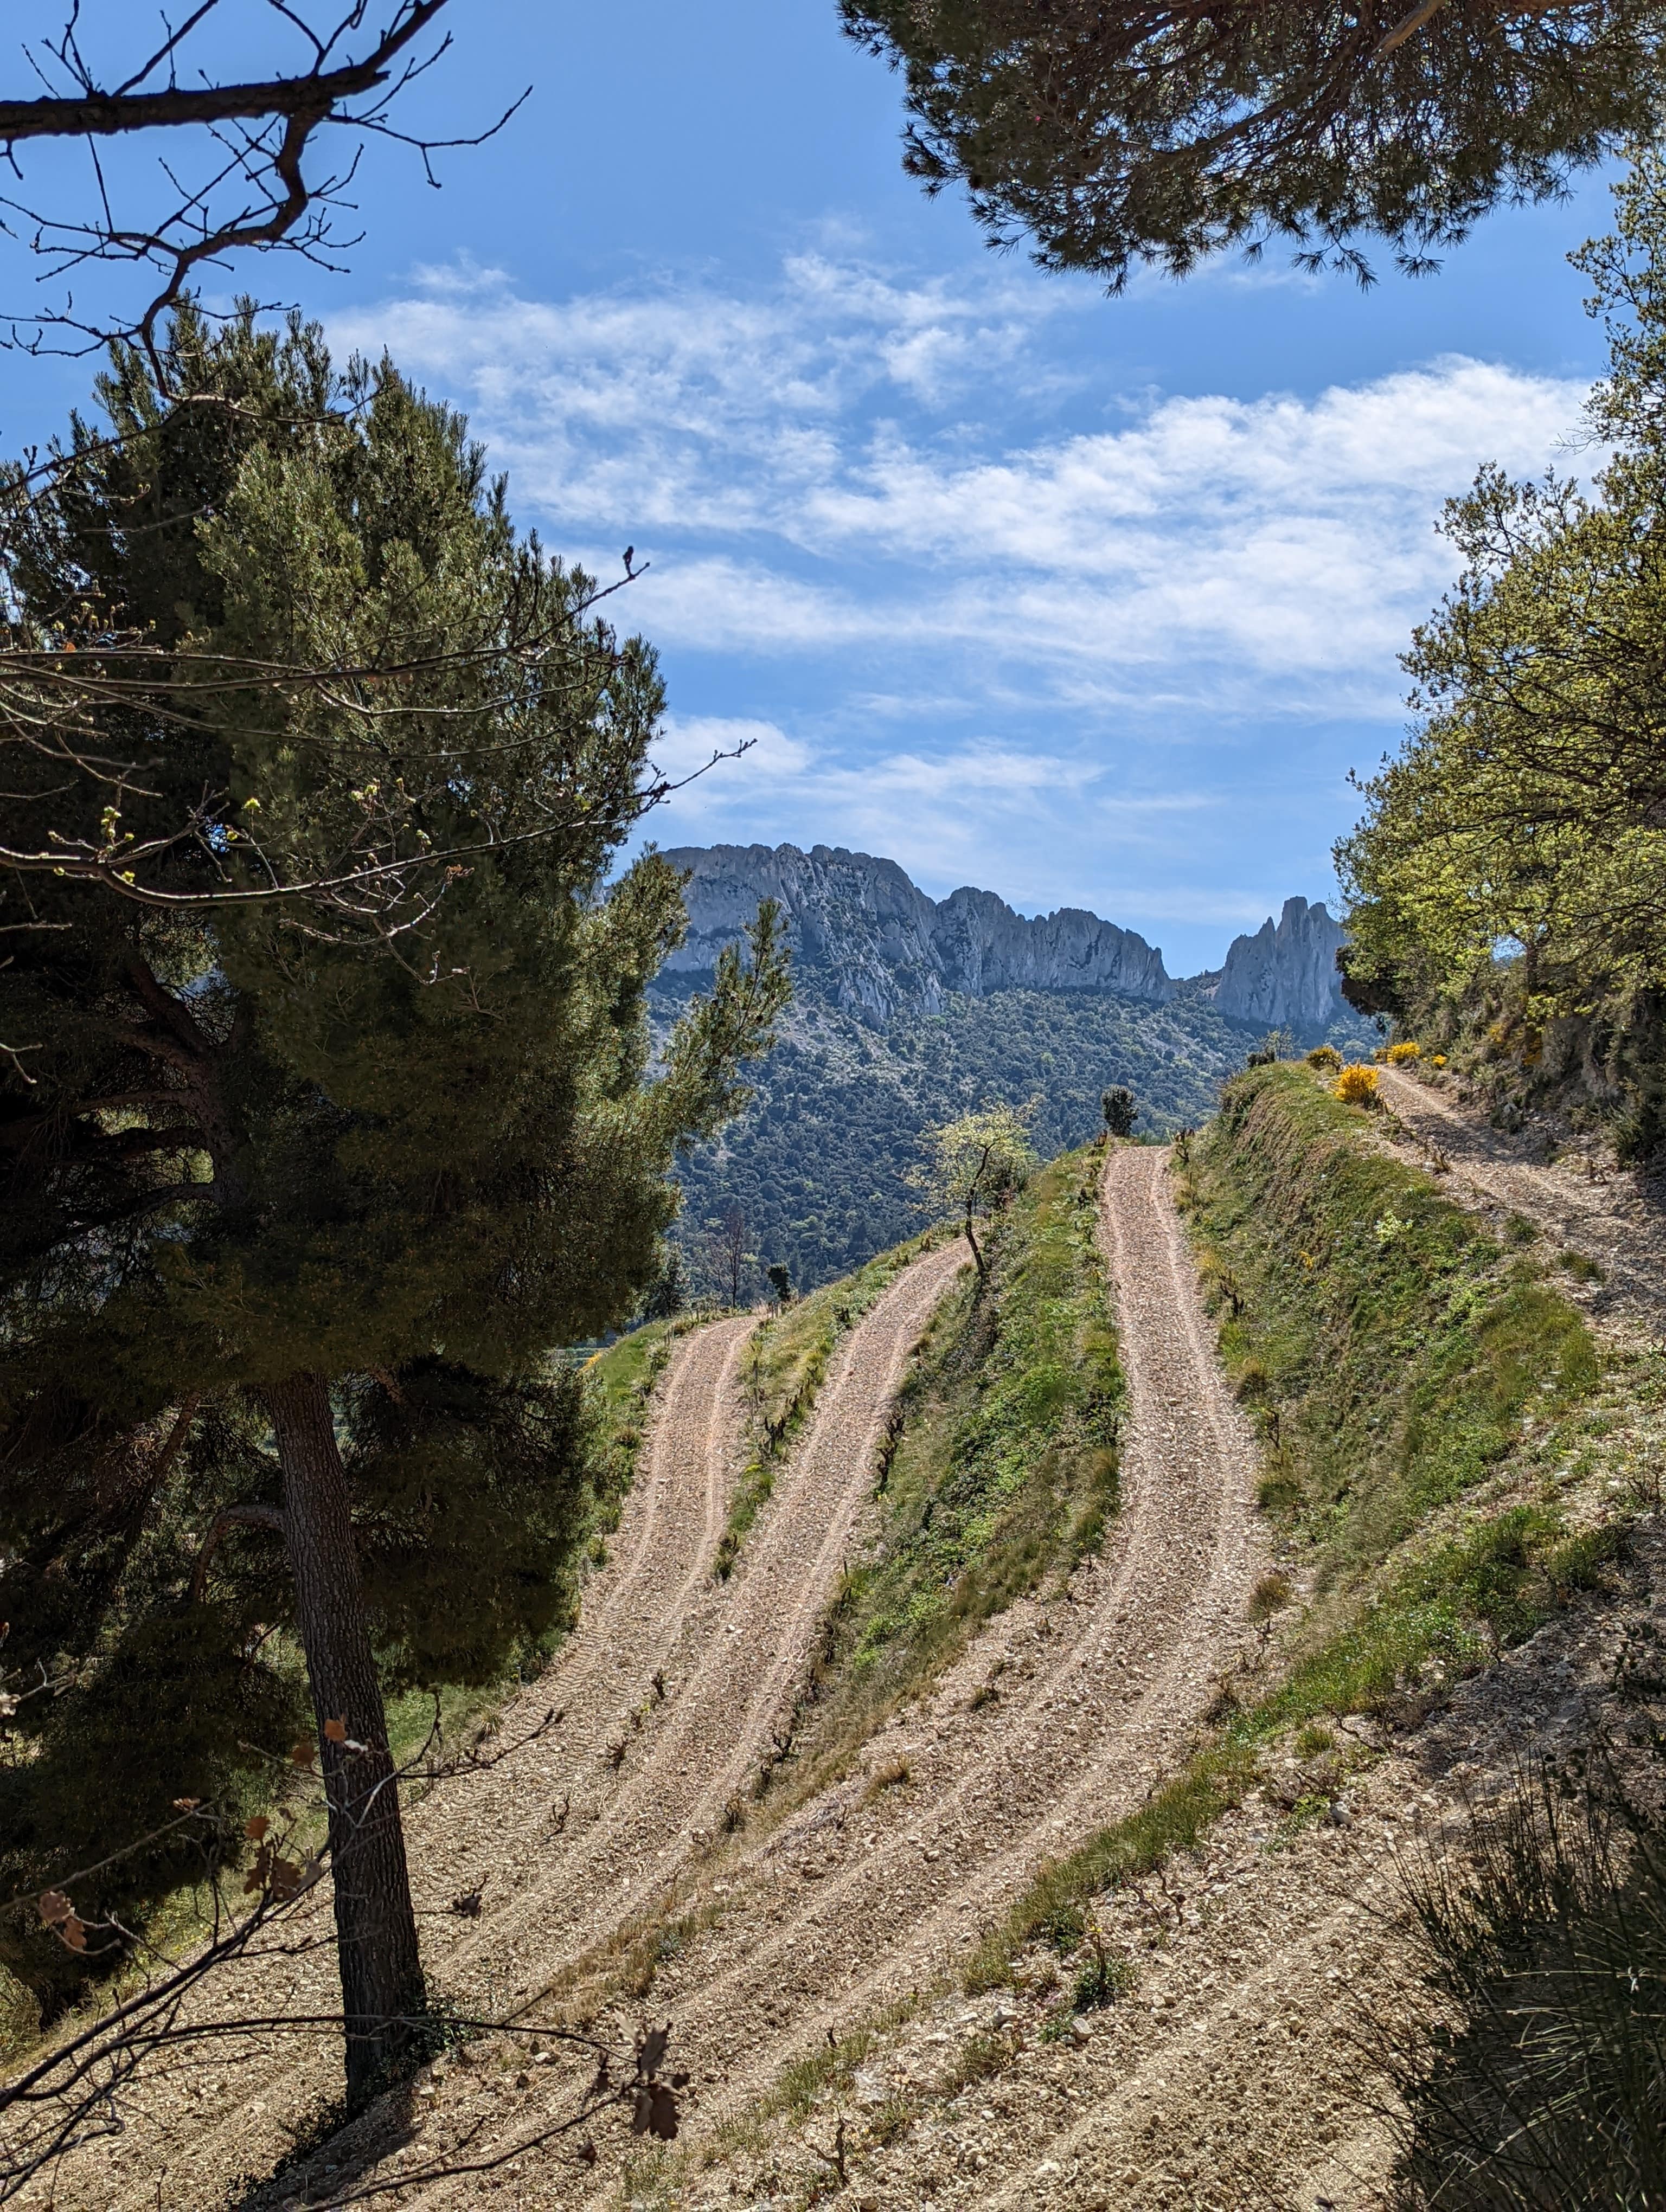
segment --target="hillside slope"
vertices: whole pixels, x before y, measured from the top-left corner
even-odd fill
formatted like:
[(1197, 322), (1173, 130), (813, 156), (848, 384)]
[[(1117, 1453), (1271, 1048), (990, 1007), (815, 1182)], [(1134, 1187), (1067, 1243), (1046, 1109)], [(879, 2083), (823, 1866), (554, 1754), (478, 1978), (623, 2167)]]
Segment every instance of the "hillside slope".
[[(1213, 1113), (1222, 1079), (1239, 1067), (1262, 1032), (1224, 1018), (1207, 999), (1185, 988), (1160, 1006), (1108, 992), (1004, 990), (982, 999), (951, 995), (940, 1014), (900, 1014), (881, 1029), (819, 997), (812, 977), (784, 1022), (776, 1051), (751, 1074), (758, 1095), (747, 1112), (678, 1169), (686, 1199), (678, 1237), (697, 1281), (718, 1288), (708, 1240), (729, 1206), (740, 1207), (757, 1267), (785, 1262), (797, 1287), (807, 1289), (853, 1268), (917, 1230), (923, 1217), (906, 1176), (920, 1160), (921, 1131), (984, 1103), (1036, 1104), (1031, 1137), (1043, 1158), (1087, 1141), (1101, 1126), (1101, 1093), (1114, 1084), (1130, 1086), (1142, 1107), (1141, 1133), (1167, 1135)], [(667, 1022), (678, 1000), (662, 992), (659, 1005)], [(1346, 1042), (1356, 1030), (1339, 1022), (1335, 1034)], [(763, 1289), (757, 1272), (749, 1277), (749, 1295)]]
[[(898, 2019), (842, 2020), (840, 2046), (781, 2076), (714, 2163), (638, 2162), (626, 2193), (663, 2206), (718, 2207), (739, 2194), (813, 2203), (836, 2121), (844, 2121), (853, 2191), (875, 2206), (1082, 2208), (1412, 2203), (1394, 2175), (1399, 2138), (1368, 2109), (1391, 2085), (1361, 2079), (1361, 2024), (1382, 2014), (1411, 2032), (1427, 2010), (1403, 1903), (1402, 1839), (1415, 1822), (1461, 1814), (1467, 1794), (1506, 1785), (1524, 1741), (1590, 1731), (1626, 1625), (1648, 1613), (1655, 1540), (1644, 1470), (1659, 1462), (1666, 1422), (1666, 1361), (1639, 1346), (1600, 1351), (1558, 1285), (1554, 1252), (1464, 1213), (1426, 1174), (1384, 1153), (1373, 1121), (1337, 1104), (1305, 1071), (1286, 1066), (1239, 1079), (1179, 1182), (1232, 1381), (1261, 1437), (1266, 1522), (1284, 1560), (1255, 1588), (1243, 1645), (1220, 1673), (1207, 1722), (1142, 1805), (1094, 1830), (1116, 1798), (1104, 1789), (1061, 1797), (1055, 1850), (1085, 1814), (1091, 1830), (1013, 1896), (1004, 1915)], [(965, 1756), (980, 1700), (1023, 1644), (997, 1624), (902, 1739)], [(1144, 1395), (1124, 1326), (1132, 1437), (1197, 1438), (1207, 1424), (1189, 1395)], [(1098, 1711), (1053, 1679), (1053, 1706), (1096, 1771)], [(955, 1853), (962, 1881), (977, 1863), (977, 1835), (916, 1819), (915, 1833)], [(1073, 1639), (1091, 1589), (1078, 1588), (1042, 1633)], [(1133, 1278), (1118, 1261), (1118, 1302), (1126, 1315)], [(1135, 1741), (1126, 1713), (1114, 1739), (1126, 1757)], [(809, 1821), (823, 1858), (840, 1846)], [(1160, 1176), (1152, 1152), (1122, 1155)]]

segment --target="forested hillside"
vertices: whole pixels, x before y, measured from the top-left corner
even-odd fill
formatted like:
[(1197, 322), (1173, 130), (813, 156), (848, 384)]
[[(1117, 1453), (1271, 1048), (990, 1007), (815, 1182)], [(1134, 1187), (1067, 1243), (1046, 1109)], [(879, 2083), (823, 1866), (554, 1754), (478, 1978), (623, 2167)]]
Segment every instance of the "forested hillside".
[[(977, 1000), (955, 994), (942, 1015), (903, 1014), (881, 1030), (832, 1006), (812, 988), (787, 1015), (775, 1053), (753, 1074), (757, 1097), (748, 1110), (680, 1169), (686, 1199), (677, 1236), (695, 1281), (721, 1287), (713, 1247), (728, 1209), (739, 1208), (751, 1259), (742, 1291), (760, 1291), (763, 1267), (784, 1263), (799, 1289), (831, 1279), (921, 1226), (920, 1199), (906, 1178), (920, 1161), (923, 1130), (984, 1103), (1035, 1104), (1031, 1139), (1043, 1158), (1087, 1140), (1101, 1125), (1101, 1093), (1112, 1084), (1129, 1085), (1141, 1105), (1140, 1133), (1164, 1134), (1207, 1118), (1224, 1077), (1241, 1066), (1260, 1032), (1220, 1016), (1208, 999), (1184, 986), (1168, 1005), (1153, 1005), (1107, 992), (1009, 990)], [(654, 997), (667, 1020), (680, 1000), (663, 984)]]

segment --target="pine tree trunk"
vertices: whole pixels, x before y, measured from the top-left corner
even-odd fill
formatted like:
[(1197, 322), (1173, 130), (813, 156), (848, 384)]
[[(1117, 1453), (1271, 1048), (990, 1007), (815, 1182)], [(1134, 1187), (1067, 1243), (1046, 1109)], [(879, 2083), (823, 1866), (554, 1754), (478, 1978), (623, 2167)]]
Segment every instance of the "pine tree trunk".
[[(387, 2083), (409, 2047), (425, 1996), (403, 1835), (379, 1677), (370, 1644), (344, 1469), (337, 1443), (326, 1380), (316, 1372), (301, 1371), (265, 1391), (284, 1480), (287, 1546), (295, 1595), (296, 1622), (309, 1672), (326, 1796), (345, 2032), (348, 2104), (355, 2111)], [(326, 1722), (344, 1722), (346, 1737), (366, 1747), (356, 1752), (329, 1737)]]

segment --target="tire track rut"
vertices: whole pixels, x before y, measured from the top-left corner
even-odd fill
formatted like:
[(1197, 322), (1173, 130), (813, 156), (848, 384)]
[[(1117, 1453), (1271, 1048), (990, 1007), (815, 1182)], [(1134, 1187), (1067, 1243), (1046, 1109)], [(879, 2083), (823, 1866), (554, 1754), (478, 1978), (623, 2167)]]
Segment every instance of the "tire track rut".
[[(888, 1838), (857, 1848), (783, 1923), (682, 1998), (678, 2032), (727, 2081), (726, 2106), (752, 2094), (797, 2049), (905, 1991), (970, 1937), (1003, 1898), (1085, 1832), (1132, 1808), (1176, 1758), (1243, 1633), (1244, 1601), (1258, 1560), (1252, 1502), (1257, 1462), (1248, 1425), (1221, 1376), (1189, 1250), (1165, 1187), (1166, 1153), (1131, 1146), (1110, 1154), (1102, 1190), (1101, 1240), (1115, 1292), (1129, 1398), (1122, 1499), (1106, 1559), (1079, 1572), (1072, 1621), (1024, 1698), (990, 1729), (933, 1700), (948, 1729), (902, 1731), (915, 1802)], [(760, 2039), (756, 2023), (766, 1997), (800, 2008), (787, 2032)], [(792, 1827), (771, 1846), (778, 1856), (793, 1850)], [(806, 1937), (811, 1926), (830, 1931), (826, 1945)], [(814, 1810), (795, 1827), (817, 1832)]]
[[(694, 2118), (700, 2133), (739, 2110), (790, 2060), (921, 1981), (963, 1946), (1041, 1863), (1134, 1806), (1174, 1762), (1243, 1632), (1244, 1601), (1259, 1560), (1252, 1503), (1256, 1461), (1249, 1430), (1221, 1376), (1189, 1250), (1165, 1187), (1166, 1154), (1131, 1146), (1112, 1152), (1103, 1183), (1100, 1235), (1115, 1292), (1129, 1398), (1120, 1509), (1103, 1559), (1079, 1568), (1067, 1606), (1021, 1605), (991, 1627), (923, 1711), (880, 1733), (874, 1747), (908, 1759), (907, 1807), (865, 1806), (860, 1777), (836, 1786), (730, 1872), (740, 1893), (724, 1923), (702, 1937), (655, 1990), (654, 2009), (675, 2015), (678, 2061), (709, 2086)], [(1026, 1690), (998, 1705), (993, 1724), (969, 1713), (964, 1692), (998, 1646), (1012, 1650), (1029, 1642), (1044, 1655)], [(410, 2200), (430, 2212), (465, 2202), (466, 2185), (436, 2183)], [(467, 2089), (446, 2115), (448, 2131), (481, 2118)], [(516, 2137), (501, 2124), (488, 2131), (501, 2148)]]
[[(691, 1833), (744, 1780), (788, 1701), (872, 1477), (873, 1459), (891, 1397), (938, 1300), (965, 1261), (952, 1247), (914, 1261), (843, 1340), (803, 1441), (790, 1458), (728, 1583), (710, 1578), (739, 1437), (736, 1372), (752, 1320), (716, 1324), (693, 1335), (672, 1359), (620, 1535), (617, 1572), (600, 1588), (562, 1660), (505, 1714), (499, 1733), (508, 1740), (552, 1704), (569, 1711), (559, 1741), (531, 1746), (486, 1775), (457, 1777), (413, 1810), (408, 1825), (429, 1972), (461, 2007), (517, 2002), (658, 1893), (690, 1850)], [(307, 2091), (327, 2095), (337, 2057), (331, 2045), (271, 2079), (271, 2046), (252, 2039), (231, 2107), (220, 2100), (207, 2126), (167, 2084), (153, 2083), (130, 2118), (155, 2146), (143, 2173), (119, 2189), (88, 2163), (59, 2185), (58, 2205), (148, 2206), (162, 2158), (179, 2204), (217, 2202), (228, 2175), (285, 2148), (255, 2091), (292, 2111)], [(305, 1963), (258, 1961), (286, 1977), (283, 1989), (261, 1988), (259, 2010), (327, 2008), (328, 1953)], [(640, 1753), (613, 1775), (602, 1752), (659, 1665), (666, 1667), (667, 1696), (644, 1720)], [(483, 1869), (504, 1901), (478, 1921), (453, 1920), (442, 1901)], [(581, 1819), (550, 1833), (551, 1790), (563, 1783)], [(576, 1805), (581, 1778), (595, 1802)], [(255, 2001), (246, 1980), (237, 2001)]]
[[(675, 1648), (691, 1600), (708, 1577), (724, 1520), (740, 1428), (736, 1369), (757, 1320), (749, 1315), (693, 1330), (677, 1346), (650, 1408), (637, 1478), (626, 1499), (611, 1560), (586, 1589), (579, 1623), (553, 1665), (505, 1711), (497, 1734), (511, 1743), (552, 1708), (566, 1712), (560, 1730), (485, 1772), (456, 1776), (405, 1811), (414, 1890), (429, 1975), (453, 1990), (460, 1968), (478, 1948), (479, 1923), (452, 1914), (448, 1901), (485, 1877), (488, 1895), (528, 1863), (558, 1864), (579, 1845), (579, 1837), (551, 1832), (554, 1802), (586, 1780), (599, 1792), (610, 1781), (601, 1748), (622, 1721), (621, 1706)], [(221, 2069), (233, 2094), (187, 2103), (160, 2082), (141, 2096), (129, 2124), (155, 2130), (155, 2153), (181, 2193), (200, 2172), (207, 2190), (251, 2160), (251, 2115), (331, 2095), (341, 2062), (334, 2038), (281, 2049), (252, 2037)], [(329, 2012), (337, 2003), (327, 1893), (304, 1931), (322, 1947), (298, 1961), (274, 1946), (214, 1985), (210, 1998), (219, 2016)], [(68, 2171), (57, 2202), (143, 2206), (154, 2203), (155, 2172), (122, 2195), (106, 2173), (82, 2199), (66, 2194)]]

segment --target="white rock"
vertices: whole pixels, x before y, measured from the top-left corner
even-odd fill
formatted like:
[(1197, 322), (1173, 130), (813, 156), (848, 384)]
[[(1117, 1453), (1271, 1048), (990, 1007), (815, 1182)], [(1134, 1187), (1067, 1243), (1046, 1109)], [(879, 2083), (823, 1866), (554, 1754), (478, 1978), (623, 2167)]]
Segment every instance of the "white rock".
[(1308, 1031), (1323, 1027), (1345, 1009), (1335, 958), (1346, 933), (1322, 902), (1311, 906), (1302, 897), (1286, 899), (1276, 927), (1270, 917), (1254, 936), (1240, 935), (1232, 941), (1213, 994), (1217, 1011), (1233, 1018)]
[(1160, 953), (1139, 936), (1083, 910), (1067, 908), (1034, 921), (1020, 916), (992, 892), (963, 887), (940, 903), (922, 894), (894, 861), (819, 845), (806, 852), (785, 845), (674, 849), (666, 856), (674, 866), (692, 872), (684, 896), (690, 920), (689, 939), (666, 962), (668, 970), (707, 971), (727, 945), (739, 942), (762, 896), (780, 901), (797, 970), (817, 980), (840, 1006), (883, 1023), (900, 1009), (939, 1012), (949, 991), (980, 996), (1006, 988), (1104, 988), (1161, 1004), (1174, 995)]

